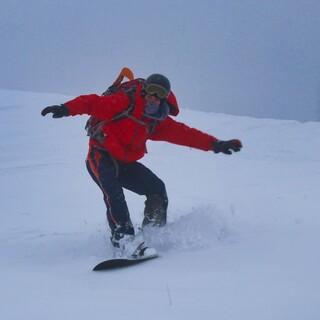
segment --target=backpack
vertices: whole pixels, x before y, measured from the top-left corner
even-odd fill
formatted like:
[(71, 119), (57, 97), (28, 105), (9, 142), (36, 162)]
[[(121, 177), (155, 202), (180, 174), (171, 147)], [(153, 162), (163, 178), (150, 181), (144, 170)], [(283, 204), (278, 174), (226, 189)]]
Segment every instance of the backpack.
[[(143, 122), (136, 118), (131, 115), (132, 111), (134, 110), (135, 104), (135, 93), (138, 87), (144, 84), (145, 80), (141, 78), (135, 79), (132, 72), (129, 68), (123, 68), (117, 78), (114, 82), (102, 95), (103, 96), (111, 95), (119, 92), (123, 92), (127, 94), (129, 99), (129, 105), (127, 109), (117, 114), (110, 120), (99, 120), (93, 116), (91, 116), (86, 123), (85, 128), (87, 132), (87, 136), (96, 140), (99, 142), (103, 142), (104, 138), (104, 135), (102, 131), (102, 128), (105, 124), (116, 121), (119, 121), (125, 118), (130, 118), (139, 123), (144, 124)], [(121, 83), (125, 77), (128, 78), (129, 81)]]

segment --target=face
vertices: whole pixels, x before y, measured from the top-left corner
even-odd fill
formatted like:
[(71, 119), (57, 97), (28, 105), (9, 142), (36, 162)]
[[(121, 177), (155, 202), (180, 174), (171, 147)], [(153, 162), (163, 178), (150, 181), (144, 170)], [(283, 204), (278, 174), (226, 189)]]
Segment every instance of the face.
[(153, 119), (161, 121), (165, 119), (169, 114), (169, 108), (168, 104), (162, 101), (161, 99), (154, 95), (148, 94), (146, 94), (144, 98), (145, 102), (145, 106), (144, 111), (145, 116), (150, 118)]
[(154, 96), (155, 95), (146, 94), (145, 97), (146, 104), (150, 104), (158, 106), (160, 105), (161, 101), (158, 97)]

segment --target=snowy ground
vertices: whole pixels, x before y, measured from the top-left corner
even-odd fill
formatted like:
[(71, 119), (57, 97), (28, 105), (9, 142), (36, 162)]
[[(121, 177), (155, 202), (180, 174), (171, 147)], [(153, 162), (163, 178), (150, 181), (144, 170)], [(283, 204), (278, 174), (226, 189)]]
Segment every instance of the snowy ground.
[[(170, 199), (169, 222), (165, 230), (146, 238), (160, 251), (160, 258), (135, 267), (115, 271), (95, 273), (90, 268), (111, 254), (105, 222), (105, 211), (101, 195), (85, 170), (84, 161), (87, 149), (84, 129), (85, 117), (52, 120), (40, 116), (41, 107), (66, 101), (70, 97), (0, 90), (0, 148), (1, 208), (0, 237), (1, 263), (0, 282), (1, 319), (160, 319), (193, 319), (203, 317), (222, 320), (305, 319), (320, 319), (320, 279), (319, 274), (320, 206), (318, 201), (320, 185), (320, 123), (270, 120), (199, 112), (183, 109), (178, 119), (223, 139), (238, 137), (243, 140), (244, 150), (233, 156), (217, 155), (163, 143), (149, 142), (149, 154), (142, 160), (166, 182)], [(127, 193), (133, 221), (137, 225), (142, 221), (143, 198)]]

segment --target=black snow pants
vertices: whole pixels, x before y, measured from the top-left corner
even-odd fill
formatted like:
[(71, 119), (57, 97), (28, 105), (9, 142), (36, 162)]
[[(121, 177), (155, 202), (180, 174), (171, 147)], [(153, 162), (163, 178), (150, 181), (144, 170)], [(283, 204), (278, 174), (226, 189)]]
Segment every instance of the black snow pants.
[(137, 194), (146, 196), (146, 207), (144, 213), (149, 212), (147, 205), (152, 210), (159, 205), (165, 213), (164, 224), (166, 221), (166, 216), (168, 201), (165, 185), (152, 171), (139, 162), (125, 163), (115, 160), (107, 151), (99, 149), (95, 147), (91, 147), (86, 160), (86, 164), (90, 175), (103, 192), (104, 201), (107, 209), (107, 219), (112, 232), (118, 227), (128, 226), (133, 230), (128, 207), (124, 195), (123, 188), (131, 191)]

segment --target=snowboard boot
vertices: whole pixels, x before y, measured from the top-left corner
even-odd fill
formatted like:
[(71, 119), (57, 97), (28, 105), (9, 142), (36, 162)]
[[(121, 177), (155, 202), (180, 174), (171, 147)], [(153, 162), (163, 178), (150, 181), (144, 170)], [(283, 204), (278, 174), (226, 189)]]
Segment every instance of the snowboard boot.
[(134, 238), (134, 228), (130, 225), (125, 225), (121, 226), (117, 226), (112, 230), (112, 234), (110, 239), (112, 244), (115, 248), (120, 248), (124, 246), (126, 242), (127, 242)]
[(143, 242), (138, 245), (138, 246), (131, 255), (131, 257), (135, 259), (139, 259), (152, 256), (156, 256), (157, 254), (157, 250), (151, 247), (146, 246), (144, 242)]
[(156, 250), (145, 245), (142, 233), (135, 237), (133, 226), (118, 226), (113, 230), (111, 238), (112, 245), (114, 246), (114, 258), (133, 258), (137, 259), (156, 254)]
[(156, 195), (149, 196), (145, 202), (144, 218), (142, 223), (142, 227), (149, 226), (153, 226), (160, 227), (165, 225), (166, 224), (167, 216), (167, 212), (168, 200), (166, 196), (162, 196), (155, 194)]

